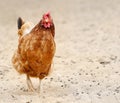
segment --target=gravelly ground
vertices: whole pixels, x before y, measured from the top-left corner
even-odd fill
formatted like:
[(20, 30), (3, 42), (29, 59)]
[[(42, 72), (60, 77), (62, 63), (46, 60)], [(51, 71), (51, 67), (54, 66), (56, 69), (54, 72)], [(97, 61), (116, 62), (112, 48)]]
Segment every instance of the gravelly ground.
[[(120, 21), (120, 1), (118, 0), (73, 0), (27, 0), (19, 0), (21, 1), (13, 0), (5, 0), (0, 2), (0, 82), (0, 103), (120, 103)], [(27, 92), (26, 80), (25, 75), (19, 75), (13, 68), (11, 64), (11, 58), (15, 49), (16, 49), (18, 37), (17, 36), (17, 30), (16, 21), (19, 16), (23, 17), (24, 19), (32, 22), (35, 24), (39, 21), (43, 13), (48, 12), (46, 11), (50, 11), (54, 20), (56, 28), (56, 35), (55, 40), (57, 45), (57, 49), (56, 54), (54, 60), (54, 64), (53, 69), (50, 75), (42, 81), (42, 88), (40, 96), (36, 93)], [(35, 86), (39, 85), (37, 79), (32, 79)]]

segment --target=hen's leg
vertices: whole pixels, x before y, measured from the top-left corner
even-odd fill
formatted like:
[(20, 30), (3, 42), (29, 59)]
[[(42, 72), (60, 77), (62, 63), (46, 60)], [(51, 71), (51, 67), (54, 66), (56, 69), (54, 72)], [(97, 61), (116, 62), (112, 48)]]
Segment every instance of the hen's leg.
[(27, 84), (30, 91), (35, 91), (35, 90), (32, 83), (30, 78), (28, 74), (27, 76)]
[(41, 79), (39, 79), (39, 85), (37, 89), (37, 92), (40, 93), (41, 89)]

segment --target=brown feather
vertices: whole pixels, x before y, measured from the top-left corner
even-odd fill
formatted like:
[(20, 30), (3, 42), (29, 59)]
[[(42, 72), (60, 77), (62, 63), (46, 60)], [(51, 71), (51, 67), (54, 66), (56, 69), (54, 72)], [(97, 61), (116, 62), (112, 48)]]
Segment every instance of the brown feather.
[(47, 28), (47, 29), (41, 26), (41, 22), (39, 22), (31, 31), (29, 34), (22, 36), (19, 40), (18, 50), (15, 53), (12, 59), (13, 65), (18, 72), (22, 74), (26, 74), (32, 77), (39, 77), (41, 79), (48, 75), (51, 68), (51, 66), (55, 52), (55, 48), (56, 48), (54, 39), (55, 31), (54, 25), (53, 25), (49, 28)]

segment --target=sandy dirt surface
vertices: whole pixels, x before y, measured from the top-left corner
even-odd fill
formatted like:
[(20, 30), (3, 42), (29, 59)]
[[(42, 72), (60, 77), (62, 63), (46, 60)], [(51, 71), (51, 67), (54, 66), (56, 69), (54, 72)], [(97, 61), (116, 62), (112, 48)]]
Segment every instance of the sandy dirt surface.
[[(120, 0), (5, 0), (0, 2), (0, 103), (120, 103)], [(35, 24), (37, 24), (41, 17), (43, 13), (48, 12), (46, 11), (50, 11), (55, 23), (56, 31), (56, 35), (55, 39), (57, 46), (57, 48), (54, 60), (54, 65), (51, 74), (42, 81), (42, 87), (40, 97), (37, 93), (27, 92), (26, 77), (25, 75), (19, 75), (12, 66), (11, 59), (15, 49), (17, 48), (18, 41), (16, 21), (19, 16), (23, 17), (25, 20), (33, 22)], [(32, 79), (33, 83), (37, 87), (38, 83), (38, 79)]]

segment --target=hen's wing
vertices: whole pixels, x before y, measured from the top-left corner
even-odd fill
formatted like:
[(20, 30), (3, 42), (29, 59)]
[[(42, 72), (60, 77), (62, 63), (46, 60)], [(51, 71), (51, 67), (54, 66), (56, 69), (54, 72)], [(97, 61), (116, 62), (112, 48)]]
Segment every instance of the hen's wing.
[(27, 35), (22, 38), (21, 39), (19, 44), (19, 48), (20, 60), (21, 61), (24, 68), (25, 72), (32, 76), (34, 76), (42, 78), (42, 77), (39, 76), (42, 74), (47, 75), (51, 66), (52, 60), (54, 55), (55, 49), (55, 44), (52, 34), (46, 33), (46, 34), (42, 36), (36, 35), (33, 33), (29, 34), (31, 35)]

